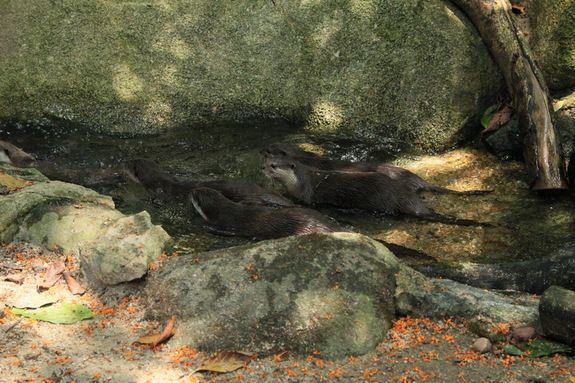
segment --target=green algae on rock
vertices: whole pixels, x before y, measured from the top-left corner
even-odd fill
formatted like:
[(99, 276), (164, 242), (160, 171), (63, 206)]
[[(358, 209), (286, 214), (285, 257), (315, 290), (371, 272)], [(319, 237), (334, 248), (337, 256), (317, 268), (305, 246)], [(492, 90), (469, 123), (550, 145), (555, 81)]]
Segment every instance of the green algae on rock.
[(383, 136), (405, 141), (425, 150), (442, 150), (474, 135), (470, 127), (501, 89), (500, 75), (472, 25), (462, 13), (445, 0), (421, 2), (415, 0), (304, 2), (241, 1), (232, 3), (221, 0), (146, 2), (77, 1), (73, 3), (42, 1), (0, 3), (0, 52), (0, 117), (51, 116), (105, 132), (156, 133), (202, 118), (223, 117), (234, 119), (281, 117), (289, 119), (313, 132), (335, 133), (371, 141)]

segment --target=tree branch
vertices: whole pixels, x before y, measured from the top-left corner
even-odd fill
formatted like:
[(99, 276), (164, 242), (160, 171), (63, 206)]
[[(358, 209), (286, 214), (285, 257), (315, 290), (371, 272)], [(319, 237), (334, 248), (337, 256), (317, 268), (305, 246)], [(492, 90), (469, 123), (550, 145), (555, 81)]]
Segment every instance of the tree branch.
[(546, 84), (532, 57), (529, 47), (515, 23), (508, 0), (451, 0), (454, 4), (467, 14), (478, 30), (482, 38), (498, 64), (505, 78), (508, 91), (511, 96), (519, 118), (519, 123), (525, 134), (523, 149), (530, 185), (533, 190), (562, 190), (566, 188), (564, 163), (561, 156), (559, 139), (553, 123), (552, 110)]

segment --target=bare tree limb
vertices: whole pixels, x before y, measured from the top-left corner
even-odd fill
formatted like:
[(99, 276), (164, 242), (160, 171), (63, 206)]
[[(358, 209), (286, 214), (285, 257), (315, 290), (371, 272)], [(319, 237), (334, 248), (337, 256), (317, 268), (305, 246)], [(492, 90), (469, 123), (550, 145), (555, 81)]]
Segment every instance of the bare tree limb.
[(525, 134), (523, 149), (530, 185), (533, 190), (561, 190), (566, 189), (564, 162), (561, 157), (560, 143), (553, 121), (552, 110), (546, 84), (532, 57), (529, 47), (515, 23), (508, 0), (451, 0), (454, 4), (467, 14), (478, 30), (485, 43), (498, 64), (505, 78), (508, 91), (511, 96), (519, 117), (519, 123)]

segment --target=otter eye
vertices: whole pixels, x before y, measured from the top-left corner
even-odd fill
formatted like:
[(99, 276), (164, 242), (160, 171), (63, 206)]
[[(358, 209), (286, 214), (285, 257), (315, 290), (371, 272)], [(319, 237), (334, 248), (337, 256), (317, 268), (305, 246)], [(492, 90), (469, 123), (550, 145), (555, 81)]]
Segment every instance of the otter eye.
[(290, 166), (291, 169), (294, 169), (296, 167), (295, 164), (291, 163)]
[(277, 167), (277, 165), (272, 163), (271, 165), (270, 165), (272, 169), (276, 169)]

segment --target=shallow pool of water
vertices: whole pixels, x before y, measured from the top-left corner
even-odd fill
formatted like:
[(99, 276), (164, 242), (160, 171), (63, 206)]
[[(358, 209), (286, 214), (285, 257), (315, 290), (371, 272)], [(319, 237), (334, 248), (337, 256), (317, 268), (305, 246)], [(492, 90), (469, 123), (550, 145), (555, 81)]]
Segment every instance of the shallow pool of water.
[(306, 144), (306, 148), (334, 157), (355, 160), (381, 160), (399, 164), (439, 185), (459, 190), (488, 189), (494, 192), (484, 196), (464, 196), (425, 194), (426, 203), (440, 213), (490, 223), (494, 227), (477, 227), (449, 225), (406, 217), (392, 217), (359, 212), (348, 212), (325, 208), (320, 211), (337, 219), (350, 229), (390, 242), (406, 246), (428, 255), (437, 261), (452, 262), (462, 261), (495, 262), (521, 260), (543, 256), (575, 240), (575, 201), (570, 195), (542, 196), (528, 190), (522, 163), (502, 162), (483, 150), (456, 150), (442, 155), (415, 157), (408, 155), (399, 143), (381, 139), (372, 146), (326, 136), (312, 136), (282, 120), (244, 122), (216, 121), (178, 128), (156, 135), (109, 135), (88, 132), (64, 122), (36, 121), (0, 121), (0, 139), (12, 142), (38, 157), (37, 168), (50, 178), (80, 184), (113, 196), (118, 209), (126, 213), (148, 210), (156, 224), (161, 224), (175, 239), (178, 251), (195, 252), (247, 243), (247, 239), (215, 236), (206, 231), (202, 219), (186, 211), (151, 200), (142, 187), (127, 179), (122, 172), (122, 160), (142, 156), (156, 160), (167, 170), (182, 178), (208, 179), (229, 178), (246, 178), (283, 192), (282, 187), (269, 182), (260, 172), (261, 160), (259, 150), (272, 142), (288, 140)]

